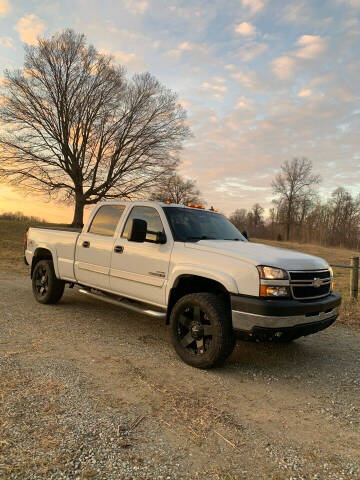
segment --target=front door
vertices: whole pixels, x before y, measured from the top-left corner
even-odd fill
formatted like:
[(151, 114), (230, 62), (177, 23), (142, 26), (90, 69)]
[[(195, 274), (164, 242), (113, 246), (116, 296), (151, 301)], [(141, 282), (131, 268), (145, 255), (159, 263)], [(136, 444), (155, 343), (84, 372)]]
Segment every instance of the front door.
[[(169, 231), (166, 244), (156, 243), (158, 233), (164, 233), (164, 227), (159, 213), (155, 208), (147, 206), (134, 206), (130, 212), (125, 224), (123, 231), (115, 241), (111, 259), (110, 278), (110, 284), (111, 290), (123, 295), (142, 301), (165, 306), (165, 289), (168, 273), (172, 241)], [(134, 242), (128, 240), (134, 218), (145, 220), (147, 224), (147, 230), (146, 241), (142, 243)]]
[(75, 255), (75, 276), (78, 283), (95, 287), (110, 290), (110, 285), (109, 276), (111, 256), (113, 249), (115, 231), (125, 207), (124, 205), (102, 205), (96, 212), (86, 232), (82, 233), (78, 238)]

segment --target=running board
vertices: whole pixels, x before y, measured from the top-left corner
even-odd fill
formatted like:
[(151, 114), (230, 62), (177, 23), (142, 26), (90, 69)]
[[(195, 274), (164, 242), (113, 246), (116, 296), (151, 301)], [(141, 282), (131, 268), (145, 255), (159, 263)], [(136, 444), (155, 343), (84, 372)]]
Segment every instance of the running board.
[(140, 313), (156, 318), (162, 319), (166, 319), (166, 312), (162, 312), (150, 309), (144, 306), (135, 305), (124, 298), (120, 299), (116, 299), (105, 295), (101, 293), (93, 293), (85, 289), (81, 288), (80, 287), (79, 292), (88, 296), (95, 299), (99, 299), (108, 303), (131, 310), (135, 312)]

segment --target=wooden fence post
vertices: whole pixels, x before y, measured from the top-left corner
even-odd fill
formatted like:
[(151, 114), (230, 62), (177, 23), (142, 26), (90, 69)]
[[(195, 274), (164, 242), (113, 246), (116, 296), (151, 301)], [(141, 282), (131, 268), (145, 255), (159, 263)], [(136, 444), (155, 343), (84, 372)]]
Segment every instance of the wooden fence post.
[(353, 300), (357, 300), (358, 296), (359, 270), (359, 257), (352, 257), (351, 260), (351, 267), (352, 267), (350, 271), (350, 298)]

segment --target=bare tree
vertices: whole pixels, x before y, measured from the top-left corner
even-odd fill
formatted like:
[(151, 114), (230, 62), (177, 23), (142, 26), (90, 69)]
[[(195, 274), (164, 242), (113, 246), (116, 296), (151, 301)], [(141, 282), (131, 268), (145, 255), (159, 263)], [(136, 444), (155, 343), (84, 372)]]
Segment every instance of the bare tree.
[(230, 215), (229, 219), (233, 224), (233, 225), (241, 231), (247, 228), (248, 224), (248, 213), (246, 209), (242, 208), (243, 209), (237, 209)]
[(204, 203), (200, 197), (200, 192), (194, 180), (186, 180), (176, 173), (169, 176), (164, 177), (152, 194), (151, 199), (165, 202), (167, 201), (178, 204), (197, 203)]
[(137, 75), (128, 80), (122, 67), (115, 66), (111, 57), (100, 54), (91, 46), (87, 46), (84, 36), (68, 30), (54, 35), (49, 39), (40, 38), (37, 46), (26, 47), (24, 70), (5, 71), (6, 86), (0, 100), (0, 119), (5, 133), (0, 136), (1, 155), (0, 178), (12, 183), (66, 200), (75, 199), (74, 226), (82, 225), (84, 206), (95, 203), (102, 199), (128, 198), (151, 189), (161, 177), (176, 166), (182, 142), (190, 133), (185, 123), (186, 113), (177, 103), (176, 95), (164, 87), (149, 73)]
[(255, 203), (252, 208), (252, 213), (254, 226), (256, 230), (263, 222), (263, 219), (264, 209), (259, 203)]
[(291, 227), (295, 220), (296, 213), (299, 205), (303, 204), (303, 199), (311, 194), (315, 185), (320, 182), (320, 176), (312, 174), (312, 162), (304, 158), (300, 159), (294, 158), (291, 162), (287, 161), (281, 166), (281, 171), (272, 183), (273, 192), (279, 196), (276, 202), (279, 211), (283, 212), (284, 222), (286, 226), (286, 239), (290, 240)]

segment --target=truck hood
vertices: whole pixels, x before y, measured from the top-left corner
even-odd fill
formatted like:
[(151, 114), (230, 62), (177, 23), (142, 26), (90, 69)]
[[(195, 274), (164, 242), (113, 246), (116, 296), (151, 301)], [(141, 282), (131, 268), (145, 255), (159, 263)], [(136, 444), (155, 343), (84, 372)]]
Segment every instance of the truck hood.
[(206, 240), (202, 240), (195, 243), (185, 243), (186, 248), (204, 250), (216, 254), (235, 258), (254, 265), (267, 265), (289, 270), (311, 270), (328, 268), (328, 264), (324, 259), (292, 250), (274, 247), (262, 244), (240, 241)]

